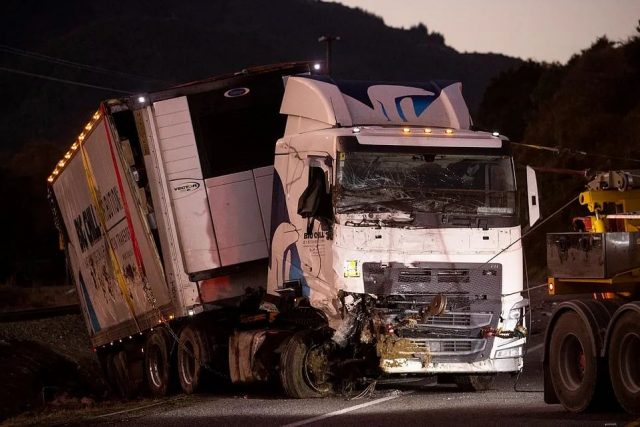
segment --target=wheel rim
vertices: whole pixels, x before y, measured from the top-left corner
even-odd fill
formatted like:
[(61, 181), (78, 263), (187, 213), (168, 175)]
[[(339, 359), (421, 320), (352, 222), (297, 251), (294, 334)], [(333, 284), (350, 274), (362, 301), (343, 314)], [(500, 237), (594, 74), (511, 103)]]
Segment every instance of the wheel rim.
[(154, 345), (149, 348), (148, 360), (149, 360), (148, 370), (149, 376), (154, 387), (159, 388), (163, 385), (164, 367), (161, 349), (156, 345)]
[(305, 381), (311, 388), (320, 393), (328, 393), (331, 389), (331, 385), (329, 381), (329, 366), (328, 357), (322, 346), (316, 345), (307, 351), (304, 359), (303, 368), (303, 373)]
[(560, 355), (559, 372), (563, 383), (567, 389), (574, 391), (578, 389), (583, 383), (587, 364), (584, 349), (580, 341), (576, 336), (571, 334), (566, 336), (561, 345), (559, 355)]
[(184, 348), (182, 350), (183, 357), (181, 359), (181, 374), (183, 381), (187, 384), (191, 384), (195, 375), (196, 364), (194, 354), (194, 347), (191, 341), (187, 341), (183, 343)]
[(620, 355), (620, 377), (626, 389), (633, 393), (637, 393), (640, 392), (640, 370), (639, 366), (640, 354), (640, 335), (633, 333), (629, 333), (621, 339), (620, 348), (621, 350)]

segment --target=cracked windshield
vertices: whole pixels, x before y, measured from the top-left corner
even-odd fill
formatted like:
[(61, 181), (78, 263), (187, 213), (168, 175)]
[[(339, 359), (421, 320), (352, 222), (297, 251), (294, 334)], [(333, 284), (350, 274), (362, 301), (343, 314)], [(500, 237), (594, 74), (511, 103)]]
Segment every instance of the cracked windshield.
[(515, 211), (515, 185), (511, 159), (506, 156), (466, 155), (447, 155), (367, 152), (348, 152), (339, 154), (338, 175), (338, 190), (336, 205), (337, 213), (367, 212), (450, 213), (476, 215), (513, 215)]

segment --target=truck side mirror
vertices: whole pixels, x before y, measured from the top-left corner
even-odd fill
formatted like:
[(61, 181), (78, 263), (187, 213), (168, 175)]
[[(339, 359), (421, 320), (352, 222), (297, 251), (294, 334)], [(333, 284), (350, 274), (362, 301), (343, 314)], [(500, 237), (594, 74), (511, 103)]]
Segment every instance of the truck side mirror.
[(533, 226), (540, 218), (540, 201), (539, 199), (537, 182), (535, 170), (532, 167), (528, 166), (526, 167), (527, 181), (527, 194), (528, 192), (527, 201), (528, 205), (529, 227)]

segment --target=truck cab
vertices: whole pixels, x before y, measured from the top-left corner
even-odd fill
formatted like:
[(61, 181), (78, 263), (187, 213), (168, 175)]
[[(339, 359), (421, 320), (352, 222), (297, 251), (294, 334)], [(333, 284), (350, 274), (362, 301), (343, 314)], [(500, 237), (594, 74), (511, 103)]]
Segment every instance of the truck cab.
[(514, 169), (508, 141), (499, 136), (470, 130), (470, 119), (457, 82), (433, 82), (417, 85), (376, 84), (369, 82), (338, 82), (322, 77), (289, 77), (281, 112), (288, 115), (286, 135), (277, 142), (275, 152), (268, 293), (279, 296), (295, 291), (298, 299), (326, 316), (334, 347), (357, 346), (363, 354), (375, 352), (375, 369), (388, 374), (441, 374), (478, 389), (488, 384), (497, 372), (518, 372), (521, 368), (525, 338), (524, 311), (529, 302), (522, 298), (522, 254)]

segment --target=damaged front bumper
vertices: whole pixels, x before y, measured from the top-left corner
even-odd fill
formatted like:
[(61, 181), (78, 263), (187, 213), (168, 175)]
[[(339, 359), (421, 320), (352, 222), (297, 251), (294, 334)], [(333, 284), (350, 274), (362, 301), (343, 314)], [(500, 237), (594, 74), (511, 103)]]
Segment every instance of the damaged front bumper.
[(442, 340), (414, 339), (399, 339), (403, 342), (395, 354), (380, 352), (380, 369), (386, 374), (422, 374), (463, 373), (486, 374), (504, 372), (514, 373), (522, 370), (523, 364), (523, 347), (526, 342), (525, 338), (506, 340), (499, 340), (506, 342), (496, 343), (495, 353), (491, 356), (487, 347), (488, 343), (486, 339), (452, 339)]

